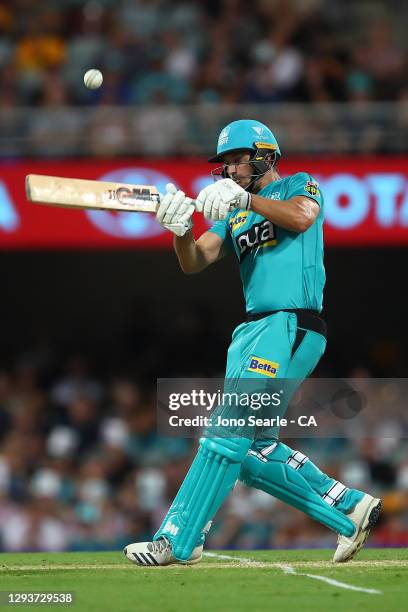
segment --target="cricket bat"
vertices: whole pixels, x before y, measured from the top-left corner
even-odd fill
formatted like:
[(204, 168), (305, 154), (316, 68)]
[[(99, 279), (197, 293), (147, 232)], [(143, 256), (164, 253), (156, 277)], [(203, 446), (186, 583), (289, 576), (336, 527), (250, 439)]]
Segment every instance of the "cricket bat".
[(160, 195), (156, 187), (147, 185), (138, 185), (109, 182), (58, 177), (42, 175), (31, 174), (26, 176), (26, 192), (27, 198), (30, 202), (60, 207), (83, 209), (108, 210), (134, 212), (157, 212), (160, 202)]

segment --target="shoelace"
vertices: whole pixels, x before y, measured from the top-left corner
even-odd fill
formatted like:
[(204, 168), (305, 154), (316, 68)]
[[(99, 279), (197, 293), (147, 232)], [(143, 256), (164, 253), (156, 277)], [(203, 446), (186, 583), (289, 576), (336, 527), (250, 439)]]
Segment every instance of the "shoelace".
[(147, 545), (149, 552), (156, 554), (160, 553), (169, 552), (171, 548), (170, 543), (166, 538), (161, 538), (161, 539), (151, 542)]

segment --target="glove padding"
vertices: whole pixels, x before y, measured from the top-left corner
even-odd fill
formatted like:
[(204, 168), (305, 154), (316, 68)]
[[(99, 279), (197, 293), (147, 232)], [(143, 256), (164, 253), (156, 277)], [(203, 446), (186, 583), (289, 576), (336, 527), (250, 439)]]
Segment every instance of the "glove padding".
[(251, 195), (229, 177), (218, 181), (201, 190), (196, 199), (196, 210), (203, 213), (205, 218), (215, 220), (221, 220), (226, 218), (230, 208), (239, 208), (243, 210), (249, 210), (251, 203)]
[(166, 185), (166, 194), (161, 199), (159, 208), (156, 214), (157, 219), (161, 225), (173, 233), (177, 236), (182, 236), (191, 229), (193, 225), (191, 217), (195, 209), (191, 198), (185, 196), (184, 192), (177, 189), (171, 182)]

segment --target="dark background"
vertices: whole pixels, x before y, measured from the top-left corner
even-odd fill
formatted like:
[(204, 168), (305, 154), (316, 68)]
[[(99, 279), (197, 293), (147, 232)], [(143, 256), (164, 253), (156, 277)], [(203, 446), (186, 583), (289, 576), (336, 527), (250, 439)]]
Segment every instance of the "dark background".
[[(149, 343), (149, 333), (140, 333), (155, 324), (155, 319), (169, 318), (177, 312), (182, 314), (193, 308), (200, 313), (198, 323), (202, 330), (210, 327), (215, 343), (212, 360), (214, 371), (223, 367), (226, 348), (234, 327), (244, 319), (244, 308), (237, 261), (229, 257), (197, 275), (184, 275), (179, 268), (175, 254), (171, 251), (49, 252), (3, 252), (3, 298), (0, 303), (1, 331), (1, 357), (3, 361), (27, 348), (46, 342), (56, 343), (62, 351), (86, 350), (92, 356), (99, 368), (110, 365), (122, 354), (133, 353), (140, 343)], [(337, 376), (350, 374), (350, 368), (365, 364), (376, 376), (402, 376), (406, 374), (408, 332), (405, 320), (407, 309), (406, 277), (407, 253), (405, 249), (383, 248), (332, 248), (325, 251), (325, 262), (327, 278), (323, 313), (329, 327), (328, 346), (318, 372)], [(181, 362), (178, 369), (180, 375), (191, 373), (191, 360), (185, 360), (185, 368)], [(169, 367), (158, 359), (164, 373)]]

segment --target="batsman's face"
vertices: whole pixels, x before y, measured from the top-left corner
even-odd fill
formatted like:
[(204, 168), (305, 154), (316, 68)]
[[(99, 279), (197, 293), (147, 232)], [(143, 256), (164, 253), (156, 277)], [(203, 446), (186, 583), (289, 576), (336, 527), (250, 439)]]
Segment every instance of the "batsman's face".
[(224, 167), (228, 176), (244, 189), (250, 184), (253, 179), (253, 169), (249, 161), (251, 156), (247, 153), (231, 153), (226, 155), (223, 157)]

